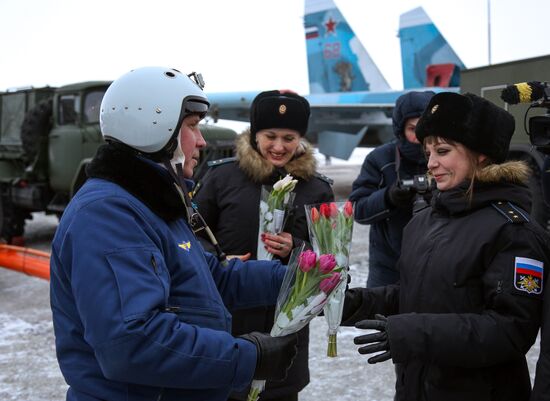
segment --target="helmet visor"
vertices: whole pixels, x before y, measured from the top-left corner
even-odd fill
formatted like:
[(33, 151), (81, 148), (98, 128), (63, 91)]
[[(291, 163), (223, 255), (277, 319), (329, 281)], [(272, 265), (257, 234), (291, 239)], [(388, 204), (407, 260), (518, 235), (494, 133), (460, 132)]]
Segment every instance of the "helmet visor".
[(181, 113), (182, 119), (192, 114), (196, 114), (202, 119), (205, 117), (209, 108), (209, 103), (206, 99), (194, 96), (188, 96), (183, 100), (182, 107), (182, 111)]

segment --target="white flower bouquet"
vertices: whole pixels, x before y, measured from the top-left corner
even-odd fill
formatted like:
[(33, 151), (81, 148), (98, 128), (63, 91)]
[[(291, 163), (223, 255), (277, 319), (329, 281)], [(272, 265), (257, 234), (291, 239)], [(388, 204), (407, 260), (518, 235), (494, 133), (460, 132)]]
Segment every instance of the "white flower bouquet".
[(291, 208), (296, 194), (292, 192), (298, 182), (289, 173), (286, 176), (275, 183), (272, 188), (262, 186), (262, 190), (259, 211), (259, 226), (258, 235), (257, 260), (272, 260), (273, 254), (269, 253), (265, 248), (261, 237), (263, 233), (279, 234), (283, 229), (285, 220), (288, 215), (287, 211)]

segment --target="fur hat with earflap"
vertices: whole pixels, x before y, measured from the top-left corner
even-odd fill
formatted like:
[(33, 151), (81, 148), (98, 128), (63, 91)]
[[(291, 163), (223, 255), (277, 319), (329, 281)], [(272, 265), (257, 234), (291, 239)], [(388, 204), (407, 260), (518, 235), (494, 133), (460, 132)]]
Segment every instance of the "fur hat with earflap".
[(472, 150), (488, 156), (495, 163), (503, 163), (507, 156), (511, 139), (515, 128), (515, 121), (513, 116), (508, 112), (485, 99), (471, 93), (461, 94), (450, 92), (441, 92), (434, 96), (431, 100), (419, 121), (416, 128), (417, 139), (422, 142), (428, 136), (434, 136), (449, 139), (460, 143)]
[(283, 128), (295, 130), (302, 136), (306, 134), (308, 126), (308, 122), (310, 114), (310, 107), (308, 101), (303, 97), (291, 91), (287, 91), (271, 90), (262, 92), (255, 97), (251, 105), (250, 114), (250, 144), (257, 151), (256, 138), (256, 133), (264, 129), (277, 128)]

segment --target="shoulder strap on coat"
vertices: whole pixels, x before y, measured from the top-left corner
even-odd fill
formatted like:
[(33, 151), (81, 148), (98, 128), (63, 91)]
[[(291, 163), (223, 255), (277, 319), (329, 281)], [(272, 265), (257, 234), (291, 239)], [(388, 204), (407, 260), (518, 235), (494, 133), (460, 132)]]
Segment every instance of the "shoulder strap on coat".
[(334, 181), (334, 180), (327, 176), (318, 172), (315, 172), (314, 176), (326, 182), (330, 185), (333, 185)]
[(214, 167), (218, 166), (232, 162), (236, 161), (238, 159), (235, 157), (230, 157), (226, 158), (208, 161), (207, 164), (208, 167)]
[(510, 222), (514, 224), (530, 222), (530, 217), (528, 213), (518, 206), (510, 202), (503, 201), (492, 202), (492, 206), (505, 218)]

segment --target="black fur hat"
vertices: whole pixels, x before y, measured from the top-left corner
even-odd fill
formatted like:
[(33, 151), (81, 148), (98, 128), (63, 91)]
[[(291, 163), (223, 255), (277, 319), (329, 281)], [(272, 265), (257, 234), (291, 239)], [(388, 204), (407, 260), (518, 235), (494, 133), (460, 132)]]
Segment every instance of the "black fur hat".
[(443, 138), (447, 138), (460, 143), (471, 149), (487, 156), (497, 163), (503, 162), (506, 158), (509, 148), (510, 141), (515, 128), (515, 120), (511, 114), (487, 100), (471, 93), (461, 94), (450, 92), (442, 92), (433, 96), (417, 124), (416, 131), (417, 138), (422, 143), (427, 136), (435, 136)]
[(250, 114), (250, 130), (251, 136), (250, 140), (253, 147), (256, 148), (255, 136), (257, 132), (263, 129), (276, 128), (285, 128), (295, 130), (302, 136), (306, 135), (310, 113), (310, 107), (308, 102), (304, 97), (292, 92), (281, 92), (277, 90), (268, 91), (262, 92), (255, 97), (251, 105)]

